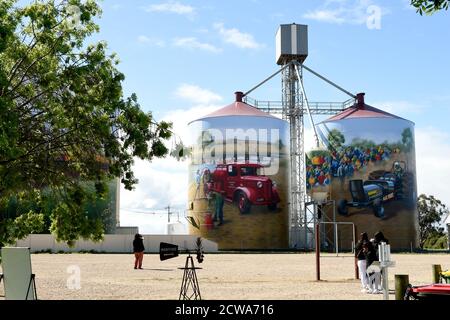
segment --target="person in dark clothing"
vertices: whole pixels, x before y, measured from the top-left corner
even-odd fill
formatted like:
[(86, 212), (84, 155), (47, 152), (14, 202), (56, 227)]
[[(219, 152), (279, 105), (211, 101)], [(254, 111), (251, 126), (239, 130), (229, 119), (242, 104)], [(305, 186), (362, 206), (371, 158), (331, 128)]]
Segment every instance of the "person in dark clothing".
[(366, 271), (367, 267), (366, 256), (364, 252), (364, 245), (368, 245), (369, 241), (367, 233), (360, 233), (360, 237), (358, 242), (355, 247), (355, 259), (357, 260), (357, 264), (359, 272), (359, 275), (361, 282), (362, 289), (360, 290), (363, 292), (367, 292), (368, 288), (368, 277)]
[(376, 253), (376, 259), (379, 260), (379, 255), (378, 248), (381, 243), (382, 242), (386, 242), (384, 243), (389, 244), (389, 240), (385, 238), (384, 234), (380, 231), (376, 232), (378, 233), (375, 233), (373, 241), (373, 245)]
[(377, 258), (375, 250), (371, 242), (369, 241), (368, 241), (363, 244), (363, 253), (365, 257), (366, 263), (366, 267), (369, 267), (373, 262), (377, 260)]
[[(380, 230), (379, 232), (375, 233), (374, 238), (372, 241), (375, 253), (375, 257), (376, 261), (379, 261), (380, 257), (379, 256), (379, 245), (383, 242), (384, 242), (389, 245), (389, 241)], [(372, 291), (376, 291), (376, 293), (381, 293), (382, 291), (382, 287), (381, 282), (382, 284), (381, 277), (385, 275), (383, 275), (379, 273), (378, 274), (376, 273), (374, 278), (373, 289)]]
[(381, 293), (381, 290), (379, 289), (381, 276), (380, 273), (379, 263), (377, 260), (376, 251), (371, 242), (370, 241), (363, 244), (363, 250), (366, 260), (366, 269), (368, 280), (368, 288), (365, 293), (372, 293), (374, 294)]
[(386, 239), (384, 235), (381, 231), (377, 231), (379, 232), (375, 233), (374, 238), (375, 242), (377, 243), (386, 242), (384, 243), (389, 244), (389, 240), (387, 238)]
[(143, 259), (145, 248), (144, 249), (143, 239), (142, 235), (138, 234), (136, 234), (133, 243), (133, 250), (135, 257), (134, 269), (143, 269), (142, 266)]

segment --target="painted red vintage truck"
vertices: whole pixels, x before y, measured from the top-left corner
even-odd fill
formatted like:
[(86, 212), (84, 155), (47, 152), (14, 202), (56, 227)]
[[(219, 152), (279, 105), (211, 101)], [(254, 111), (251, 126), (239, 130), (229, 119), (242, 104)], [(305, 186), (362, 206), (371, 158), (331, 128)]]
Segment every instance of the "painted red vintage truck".
[(223, 164), (217, 165), (216, 169), (211, 173), (209, 185), (208, 189), (211, 191), (220, 192), (224, 195), (225, 199), (236, 204), (242, 214), (249, 213), (252, 205), (266, 205), (270, 211), (275, 211), (280, 200), (276, 184), (268, 177), (262, 174), (263, 166), (255, 163), (234, 163), (230, 164)]

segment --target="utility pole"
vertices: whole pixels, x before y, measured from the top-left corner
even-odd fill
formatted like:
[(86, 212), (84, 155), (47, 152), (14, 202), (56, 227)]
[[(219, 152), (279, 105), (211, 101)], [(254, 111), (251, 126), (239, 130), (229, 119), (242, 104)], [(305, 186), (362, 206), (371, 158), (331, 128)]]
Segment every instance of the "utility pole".
[(169, 204), (168, 206), (163, 209), (167, 209), (168, 223), (170, 223), (170, 216), (172, 213), (170, 210), (171, 208)]

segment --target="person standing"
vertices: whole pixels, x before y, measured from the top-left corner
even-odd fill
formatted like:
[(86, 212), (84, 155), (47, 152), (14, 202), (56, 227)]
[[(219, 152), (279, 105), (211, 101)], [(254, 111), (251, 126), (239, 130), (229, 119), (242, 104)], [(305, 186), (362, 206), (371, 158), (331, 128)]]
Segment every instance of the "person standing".
[(134, 269), (143, 269), (142, 266), (143, 259), (145, 248), (144, 249), (143, 239), (142, 235), (138, 234), (136, 234), (133, 243), (133, 250), (135, 257)]
[(368, 277), (366, 272), (367, 268), (366, 255), (364, 251), (364, 246), (368, 244), (369, 242), (368, 236), (365, 232), (360, 234), (360, 237), (358, 242), (355, 247), (355, 258), (357, 261), (358, 270), (362, 288), (361, 292), (367, 293), (369, 289), (368, 282)]
[[(383, 242), (389, 245), (389, 241), (380, 230), (374, 235), (373, 244), (373, 245), (375, 252), (376, 260), (378, 261), (380, 260), (379, 253), (379, 245)], [(383, 288), (382, 289), (382, 284), (381, 277), (385, 275), (379, 274), (377, 274), (375, 280), (375, 288), (377, 292), (377, 293), (381, 293)]]
[(215, 195), (215, 206), (214, 221), (217, 221), (218, 218), (219, 222), (219, 226), (223, 224), (224, 221), (223, 216), (224, 197), (222, 193), (223, 192), (216, 192)]
[(380, 272), (379, 262), (377, 260), (376, 253), (375, 249), (370, 241), (363, 243), (363, 250), (366, 260), (366, 271), (368, 279), (368, 288), (365, 292), (376, 294), (381, 292), (379, 288), (380, 282), (381, 277)]
[(381, 243), (382, 242), (386, 242), (384, 243), (389, 244), (389, 240), (386, 238), (385, 238), (384, 234), (380, 231), (378, 231), (374, 236), (373, 244), (375, 248), (377, 256), (378, 261), (379, 259), (378, 247)]

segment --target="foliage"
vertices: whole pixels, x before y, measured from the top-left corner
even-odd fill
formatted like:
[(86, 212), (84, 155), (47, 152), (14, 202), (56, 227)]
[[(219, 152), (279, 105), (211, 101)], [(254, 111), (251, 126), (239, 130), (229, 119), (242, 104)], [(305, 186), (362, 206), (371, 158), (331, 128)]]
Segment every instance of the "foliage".
[[(372, 140), (365, 139), (356, 137), (351, 140), (350, 146), (355, 147), (366, 149), (382, 146), (388, 147), (392, 150), (398, 149), (407, 152), (411, 151), (414, 143), (414, 139), (413, 134), (410, 128), (405, 128), (402, 132), (402, 137), (401, 141), (393, 142), (384, 141), (382, 144), (376, 143)], [(337, 129), (334, 129), (329, 132), (328, 136), (329, 148), (331, 150), (336, 150), (342, 147), (345, 147), (344, 144), (346, 141), (345, 137), (343, 133)]]
[(416, 12), (420, 14), (421, 15), (425, 14), (430, 15), (438, 11), (443, 10), (448, 10), (450, 2), (450, 0), (411, 0), (411, 5), (415, 7), (416, 8)]
[(448, 247), (448, 236), (449, 235), (436, 233), (429, 236), (424, 243), (424, 248), (429, 249), (447, 249)]
[(402, 131), (402, 140), (403, 148), (405, 152), (410, 152), (412, 149), (414, 141), (413, 140), (413, 136), (412, 132), (410, 128), (407, 128)]
[(310, 158), (324, 156), (322, 157), (329, 156), (329, 151), (327, 150), (312, 150), (308, 152), (308, 155)]
[[(101, 13), (100, 6), (93, 0), (70, 0), (50, 1), (38, 0), (23, 7), (16, 7), (16, 0), (1, 0), (0, 5), (0, 201), (5, 202), (19, 194), (29, 193), (28, 198), (33, 198), (38, 190), (49, 188), (64, 195), (65, 203), (58, 204), (51, 215), (52, 230), (60, 240), (71, 242), (79, 236), (96, 240), (102, 238), (103, 230), (97, 219), (88, 218), (83, 209), (87, 195), (80, 185), (83, 181), (93, 181), (100, 196), (106, 189), (106, 182), (119, 176), (125, 188), (131, 190), (137, 182), (132, 170), (133, 157), (149, 160), (166, 155), (168, 151), (163, 142), (171, 136), (171, 124), (163, 122), (155, 123), (151, 113), (142, 112), (134, 94), (127, 98), (123, 97), (122, 86), (124, 76), (117, 68), (119, 61), (115, 54), (108, 54), (106, 42), (87, 44), (85, 40), (100, 30), (94, 21)], [(0, 216), (0, 229), (3, 237), (10, 240), (22, 236), (13, 225), (22, 226), (23, 230), (36, 232), (40, 210), (22, 212), (24, 218)]]
[(171, 150), (170, 155), (171, 156), (177, 159), (177, 161), (183, 161), (190, 157), (192, 154), (192, 148), (190, 148), (184, 145), (184, 143), (180, 140), (178, 141), (176, 141), (174, 145), (174, 148)]
[(330, 145), (331, 145), (333, 149), (336, 149), (342, 146), (345, 142), (345, 138), (343, 134), (338, 130), (336, 129), (334, 129), (330, 131), (328, 135), (328, 141)]
[[(17, 239), (21, 239), (32, 233), (49, 233), (53, 230), (59, 240), (69, 241), (71, 246), (77, 238), (71, 235), (73, 231), (88, 238), (99, 240), (105, 230), (110, 231), (115, 227), (114, 202), (116, 182), (111, 180), (106, 191), (103, 195), (98, 192), (93, 182), (84, 182), (77, 185), (78, 190), (70, 189), (46, 189), (29, 193), (25, 192), (18, 194), (22, 197), (14, 196), (0, 204), (0, 216), (4, 222), (1, 226), (6, 226), (6, 230), (1, 232), (0, 243), (12, 243)], [(97, 235), (97, 237), (89, 236), (89, 232)], [(77, 203), (71, 206), (64, 205)]]
[(417, 204), (419, 219), (419, 244), (420, 248), (424, 248), (425, 243), (428, 238), (439, 236), (440, 237), (444, 235), (443, 228), (439, 226), (439, 224), (444, 216), (448, 215), (448, 208), (442, 202), (431, 195), (427, 196), (428, 195), (421, 194), (418, 199)]
[(315, 157), (326, 157), (330, 155), (329, 151), (327, 150), (315, 149), (317, 150), (312, 150), (308, 152), (307, 156), (310, 160), (311, 159)]

